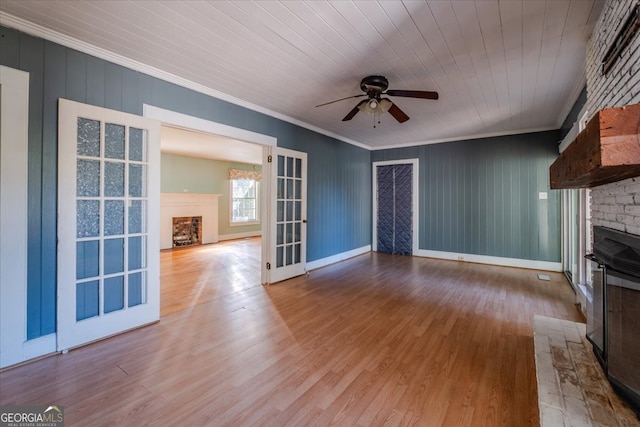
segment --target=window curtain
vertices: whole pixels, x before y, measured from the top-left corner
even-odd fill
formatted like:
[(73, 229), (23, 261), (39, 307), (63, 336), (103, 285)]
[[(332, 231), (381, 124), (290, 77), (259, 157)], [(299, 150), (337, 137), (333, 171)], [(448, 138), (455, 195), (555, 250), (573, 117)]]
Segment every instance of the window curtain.
[(244, 179), (251, 180), (259, 182), (261, 179), (261, 173), (256, 171), (237, 169), (228, 169), (228, 175), (229, 179)]

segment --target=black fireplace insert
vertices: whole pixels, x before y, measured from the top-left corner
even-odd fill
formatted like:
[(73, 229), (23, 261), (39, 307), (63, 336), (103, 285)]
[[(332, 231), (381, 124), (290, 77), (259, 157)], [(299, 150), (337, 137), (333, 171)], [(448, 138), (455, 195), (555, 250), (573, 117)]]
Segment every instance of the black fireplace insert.
[(626, 399), (640, 418), (640, 236), (630, 234), (599, 226), (594, 226), (594, 242), (593, 255), (587, 256), (599, 266), (593, 270), (591, 305), (587, 310), (592, 316), (587, 321), (587, 338), (594, 344), (594, 352), (617, 393)]

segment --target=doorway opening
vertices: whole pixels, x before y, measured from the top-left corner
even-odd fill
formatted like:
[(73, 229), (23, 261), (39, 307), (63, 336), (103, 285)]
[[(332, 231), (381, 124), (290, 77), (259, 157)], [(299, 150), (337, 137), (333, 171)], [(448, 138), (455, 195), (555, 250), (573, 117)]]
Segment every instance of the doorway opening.
[(373, 214), (372, 247), (373, 251), (395, 254), (408, 255), (416, 254), (418, 250), (418, 167), (419, 163), (418, 159), (405, 159), (399, 160), (374, 162), (372, 170), (373, 174)]
[[(165, 316), (240, 290), (266, 283), (266, 275), (264, 270), (265, 236), (266, 221), (261, 221), (251, 227), (231, 224), (228, 217), (232, 211), (227, 172), (233, 168), (243, 168), (259, 175), (271, 146), (276, 146), (276, 138), (150, 106), (144, 105), (144, 116), (159, 120), (163, 124), (161, 142), (163, 161), (161, 167), (162, 183), (161, 190), (163, 199), (169, 199), (185, 213), (175, 216), (184, 217), (201, 216), (197, 213), (186, 213), (184, 199), (189, 199), (189, 206), (200, 206), (211, 218), (203, 217), (196, 227), (191, 224), (188, 228), (190, 238), (179, 237), (192, 243), (194, 230), (198, 233), (199, 245), (175, 245), (171, 239), (163, 247), (160, 254), (161, 286), (161, 316)], [(191, 181), (184, 181), (177, 187), (171, 185), (172, 174), (165, 169), (170, 162), (164, 162), (168, 158), (178, 159), (184, 163), (197, 158), (196, 167), (187, 166)], [(203, 180), (216, 179), (220, 181), (214, 189), (203, 187)], [(215, 162), (219, 175), (211, 175), (211, 162)], [(214, 205), (205, 207), (200, 199), (212, 199)], [(197, 172), (199, 162), (205, 175), (200, 179)], [(161, 234), (175, 231), (172, 225), (170, 230), (161, 230)], [(174, 177), (177, 182), (184, 177), (184, 167), (181, 176)], [(265, 193), (259, 207), (264, 210)], [(266, 186), (261, 186), (261, 193), (266, 192)]]

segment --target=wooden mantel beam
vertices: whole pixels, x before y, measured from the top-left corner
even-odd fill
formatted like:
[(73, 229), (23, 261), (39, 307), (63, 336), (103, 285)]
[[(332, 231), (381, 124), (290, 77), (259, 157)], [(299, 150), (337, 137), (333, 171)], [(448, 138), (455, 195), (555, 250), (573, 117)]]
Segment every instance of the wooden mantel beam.
[(640, 104), (636, 104), (622, 107), (604, 109), (595, 114), (586, 127), (550, 167), (550, 179), (551, 189), (576, 188), (589, 188), (630, 178), (640, 176)]

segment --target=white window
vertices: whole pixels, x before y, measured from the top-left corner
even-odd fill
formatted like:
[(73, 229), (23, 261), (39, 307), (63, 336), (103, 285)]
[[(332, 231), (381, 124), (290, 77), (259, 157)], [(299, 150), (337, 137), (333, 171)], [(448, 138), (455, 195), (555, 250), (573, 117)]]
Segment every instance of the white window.
[[(563, 231), (563, 265), (565, 272), (577, 295), (577, 302), (579, 302), (584, 313), (587, 303), (589, 297), (586, 285), (592, 281), (591, 274), (592, 263), (584, 258), (584, 255), (592, 251), (592, 234), (590, 204), (591, 197), (589, 189), (562, 189)], [(578, 134), (584, 130), (588, 121), (588, 113), (584, 108), (579, 117), (579, 121), (575, 123), (571, 135), (567, 135), (567, 141), (563, 141), (564, 149)]]
[(243, 178), (230, 179), (231, 206), (230, 207), (230, 221), (231, 225), (246, 225), (259, 223), (259, 184), (257, 180)]

